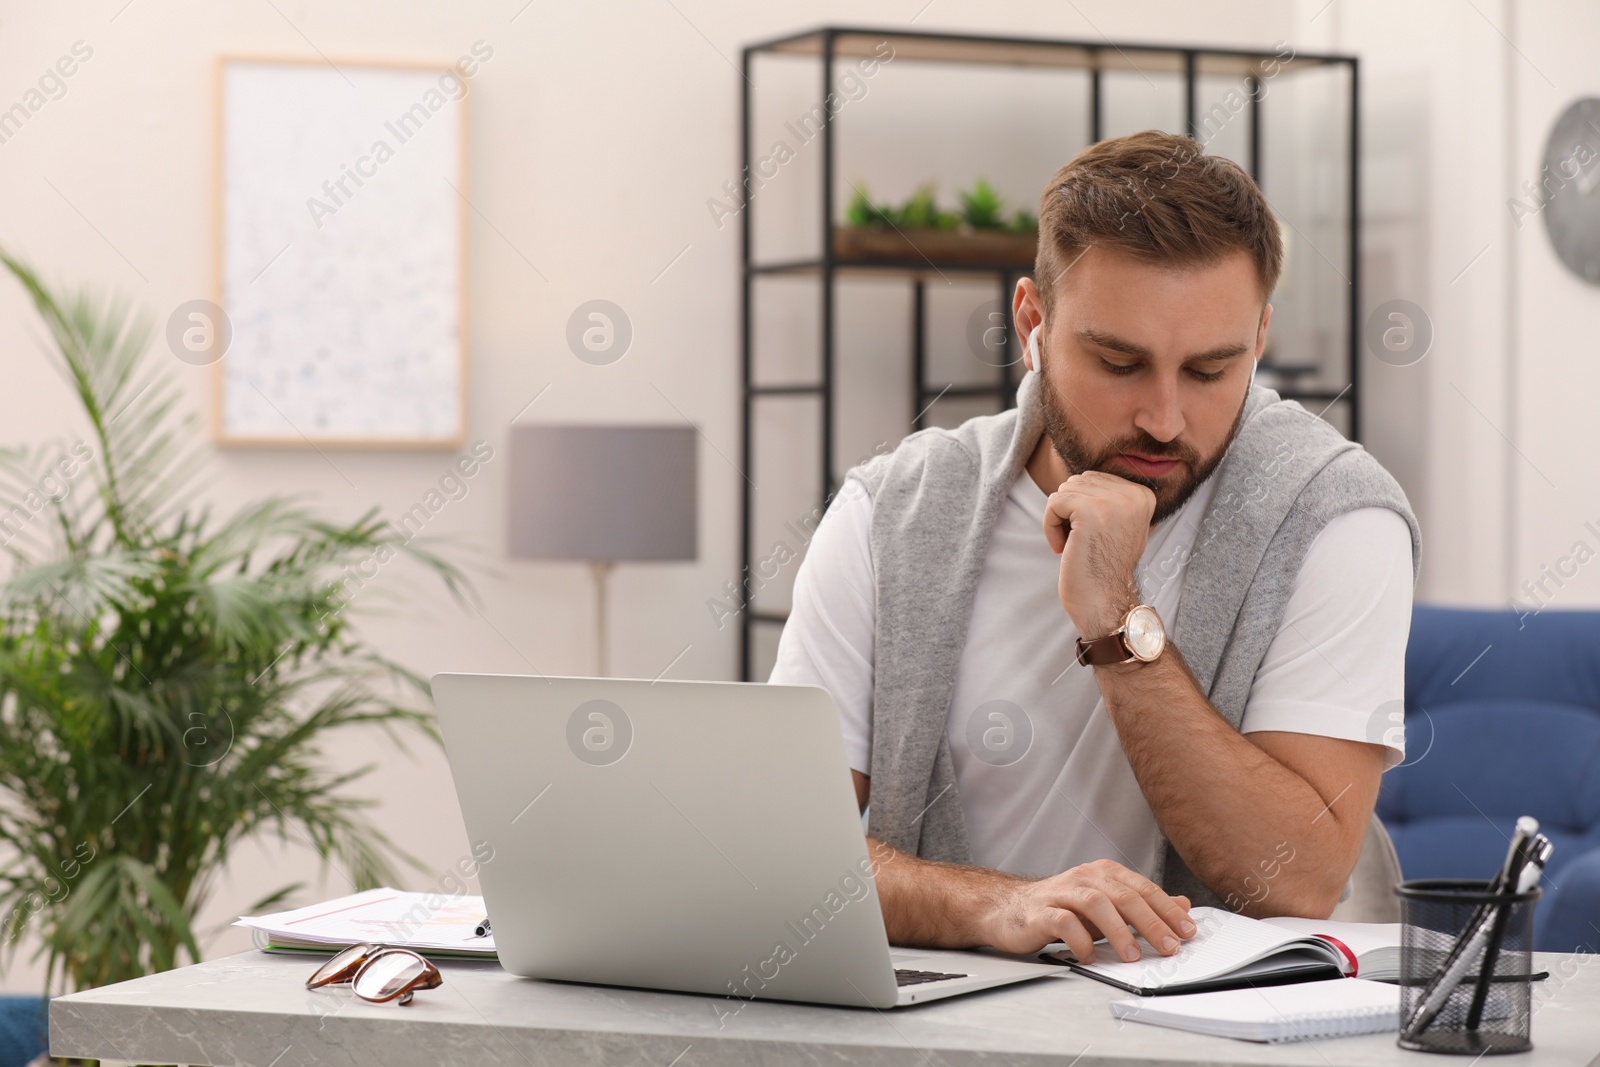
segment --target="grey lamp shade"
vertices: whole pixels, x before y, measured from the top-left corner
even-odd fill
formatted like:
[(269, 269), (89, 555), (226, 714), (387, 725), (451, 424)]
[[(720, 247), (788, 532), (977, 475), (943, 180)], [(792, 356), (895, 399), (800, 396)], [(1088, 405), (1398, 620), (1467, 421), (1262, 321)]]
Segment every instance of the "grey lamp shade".
[(598, 562), (613, 561), (689, 560), (697, 558), (697, 431), (691, 426), (586, 425), (515, 425), (511, 426), (509, 514), (509, 553), (518, 558)]

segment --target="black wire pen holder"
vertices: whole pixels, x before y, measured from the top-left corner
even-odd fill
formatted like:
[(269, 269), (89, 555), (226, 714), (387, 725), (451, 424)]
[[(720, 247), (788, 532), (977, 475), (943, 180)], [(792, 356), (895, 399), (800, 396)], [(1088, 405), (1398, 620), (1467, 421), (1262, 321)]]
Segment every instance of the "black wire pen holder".
[[(1403, 1049), (1470, 1056), (1517, 1053), (1531, 1050), (1533, 907), (1543, 890), (1536, 886), (1524, 892), (1491, 892), (1488, 880), (1428, 879), (1402, 882), (1395, 890), (1402, 902), (1401, 993), (1401, 1033), (1396, 1043)], [(1456, 946), (1488, 917), (1498, 926), (1498, 934), (1468, 951), (1467, 965), (1434, 1016), (1422, 1027), (1406, 1027), (1418, 1005), (1433, 994), (1440, 976), (1463, 952)]]

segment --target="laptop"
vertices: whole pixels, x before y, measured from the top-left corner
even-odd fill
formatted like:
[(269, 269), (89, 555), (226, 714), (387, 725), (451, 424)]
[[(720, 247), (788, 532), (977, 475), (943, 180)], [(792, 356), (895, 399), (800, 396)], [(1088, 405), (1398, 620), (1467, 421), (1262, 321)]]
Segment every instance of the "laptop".
[(434, 701), (470, 842), (494, 850), (478, 872), (500, 964), (524, 977), (820, 1004), (891, 1008), (1065, 972), (1063, 967), (988, 950), (940, 951), (889, 947), (833, 700), (824, 689), (808, 686), (440, 673), (432, 678)]

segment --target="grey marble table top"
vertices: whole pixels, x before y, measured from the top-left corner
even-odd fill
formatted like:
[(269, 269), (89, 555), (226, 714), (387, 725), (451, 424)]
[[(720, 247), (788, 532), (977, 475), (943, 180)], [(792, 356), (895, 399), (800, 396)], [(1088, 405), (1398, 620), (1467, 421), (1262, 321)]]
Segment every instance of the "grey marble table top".
[[(1461, 1062), (1398, 1049), (1394, 1033), (1271, 1045), (1215, 1038), (1113, 1019), (1106, 1005), (1121, 991), (1069, 973), (888, 1012), (791, 1004), (528, 980), (509, 975), (492, 962), (444, 962), (445, 985), (419, 995), (411, 1006), (366, 1004), (344, 989), (307, 992), (302, 983), (317, 961), (252, 951), (56, 999), (50, 1009), (51, 1051), (57, 1055), (226, 1067), (232, 1066), (459, 1064), (543, 1067), (584, 1064), (696, 1067), (863, 1064), (914, 1067), (1076, 1065), (1080, 1067), (1143, 1067), (1147, 1065), (1272, 1064), (1345, 1067), (1407, 1063), (1429, 1067)], [(1600, 955), (1537, 954), (1536, 965), (1552, 975), (1534, 986), (1533, 1051), (1501, 1061), (1513, 1065), (1600, 1065)]]

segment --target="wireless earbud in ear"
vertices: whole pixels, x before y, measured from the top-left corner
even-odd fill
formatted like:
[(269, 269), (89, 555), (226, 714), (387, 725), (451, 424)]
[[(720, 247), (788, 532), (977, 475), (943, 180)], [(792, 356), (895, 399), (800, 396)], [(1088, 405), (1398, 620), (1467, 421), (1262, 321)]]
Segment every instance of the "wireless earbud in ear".
[(1029, 351), (1033, 358), (1033, 368), (1036, 373), (1042, 373), (1042, 368), (1040, 350), (1038, 346), (1038, 337), (1042, 324), (1034, 327), (1030, 333), (1027, 342)]

